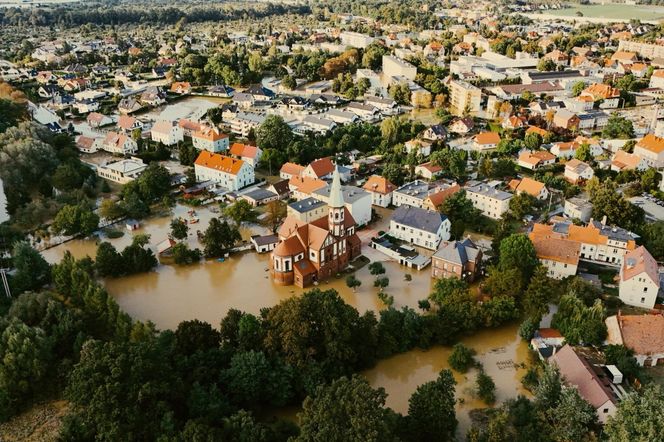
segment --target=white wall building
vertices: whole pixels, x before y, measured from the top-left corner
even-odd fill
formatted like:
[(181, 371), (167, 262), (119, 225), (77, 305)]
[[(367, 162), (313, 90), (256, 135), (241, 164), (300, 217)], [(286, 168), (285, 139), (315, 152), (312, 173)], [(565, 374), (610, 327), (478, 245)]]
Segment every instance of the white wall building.
[(229, 191), (236, 191), (254, 183), (255, 179), (254, 170), (247, 162), (227, 156), (214, 153), (204, 150), (199, 155), (194, 165), (196, 178), (198, 182), (212, 181)]
[(642, 245), (636, 249), (628, 252), (624, 256), (620, 271), (619, 292), (619, 297), (625, 304), (649, 309), (653, 308), (660, 289), (660, 282), (657, 262), (647, 250)]
[(415, 80), (417, 73), (417, 68), (409, 63), (397, 57), (390, 55), (383, 55), (382, 62), (382, 66), (383, 74), (388, 77), (404, 77), (410, 80)]
[(159, 142), (167, 146), (171, 146), (183, 141), (184, 139), (184, 131), (176, 121), (172, 121), (160, 120), (151, 129), (151, 137), (152, 141)]
[(415, 207), (405, 206), (401, 206), (394, 212), (390, 221), (390, 235), (408, 243), (431, 250), (437, 250), (441, 242), (449, 240), (451, 224), (448, 218), (441, 213)]
[(472, 202), (474, 207), (481, 211), (484, 215), (494, 219), (498, 219), (509, 210), (509, 202), (513, 195), (509, 193), (483, 183), (479, 183), (465, 188), (467, 198)]

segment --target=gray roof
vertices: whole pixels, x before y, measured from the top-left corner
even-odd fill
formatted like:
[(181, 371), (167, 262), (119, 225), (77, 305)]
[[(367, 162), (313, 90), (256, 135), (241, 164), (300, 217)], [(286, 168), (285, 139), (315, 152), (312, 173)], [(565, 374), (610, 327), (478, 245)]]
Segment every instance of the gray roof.
[(253, 190), (246, 193), (243, 195), (245, 196), (256, 201), (260, 201), (278, 196), (273, 192), (265, 189), (259, 188), (254, 190)]
[(465, 191), (475, 193), (487, 196), (494, 199), (505, 200), (509, 199), (513, 196), (512, 194), (490, 186), (481, 183), (476, 185), (465, 187)]
[(396, 193), (400, 193), (419, 198), (420, 199), (424, 199), (428, 196), (429, 192), (429, 184), (423, 181), (419, 180), (415, 180), (402, 186), (395, 190)]
[[(364, 190), (360, 188), (353, 186), (341, 186), (342, 193), (344, 202), (352, 204), (356, 201), (366, 197), (370, 198), (370, 194)], [(316, 195), (319, 195), (326, 198), (330, 195), (331, 186), (327, 186), (312, 192)]]
[(289, 204), (289, 207), (299, 213), (304, 213), (326, 205), (326, 203), (312, 197), (309, 197)]
[(278, 242), (278, 236), (273, 234), (269, 234), (271, 235), (255, 235), (251, 237), (257, 246), (262, 246), (272, 244), (274, 244)]
[(432, 233), (437, 233), (441, 225), (447, 218), (446, 216), (438, 212), (428, 210), (410, 206), (403, 205), (398, 207), (393, 214), (391, 220), (403, 225)]
[(479, 253), (479, 250), (475, 244), (468, 238), (461, 241), (453, 241), (448, 243), (437, 251), (434, 256), (443, 260), (461, 265), (465, 264), (469, 261), (475, 261)]

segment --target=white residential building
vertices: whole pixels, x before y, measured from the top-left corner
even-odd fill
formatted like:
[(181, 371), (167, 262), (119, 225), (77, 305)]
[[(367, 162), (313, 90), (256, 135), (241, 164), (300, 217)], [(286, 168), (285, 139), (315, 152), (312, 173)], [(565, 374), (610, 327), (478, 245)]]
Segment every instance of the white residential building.
[(506, 192), (484, 183), (480, 183), (469, 186), (465, 188), (467, 198), (472, 202), (474, 207), (481, 211), (484, 215), (494, 219), (498, 219), (509, 210), (509, 202), (513, 195), (510, 193)]
[(205, 150), (216, 153), (228, 150), (229, 146), (229, 135), (222, 133), (216, 128), (206, 127), (199, 131), (192, 132), (192, 141), (195, 148), (199, 150)]
[(481, 90), (477, 87), (464, 81), (452, 80), (449, 85), (450, 95), (450, 111), (453, 115), (462, 116), (466, 114), (475, 115), (480, 111), (481, 101)]
[(198, 182), (210, 181), (214, 182), (223, 188), (230, 191), (236, 191), (254, 183), (255, 179), (254, 170), (248, 163), (242, 160), (204, 150), (199, 155), (194, 164), (196, 179)]
[(390, 221), (390, 235), (405, 242), (431, 250), (437, 250), (441, 242), (449, 240), (451, 224), (448, 218), (444, 215), (438, 212), (428, 210), (409, 206), (401, 206), (394, 212)]
[[(371, 221), (372, 207), (372, 201), (371, 194), (360, 188), (353, 186), (342, 186), (343, 201), (346, 208), (350, 213), (358, 226), (362, 226), (367, 224)], [(317, 190), (313, 191), (312, 196), (316, 199), (329, 204), (331, 187), (326, 186)]]
[(411, 81), (415, 80), (417, 73), (417, 68), (409, 63), (397, 57), (390, 55), (383, 55), (382, 62), (382, 66), (383, 74), (387, 77), (404, 77)]
[(184, 132), (181, 126), (175, 121), (171, 121), (161, 120), (154, 124), (154, 125), (151, 129), (151, 137), (152, 141), (159, 142), (167, 146), (171, 146), (183, 141), (184, 139)]
[(660, 280), (657, 262), (643, 245), (629, 252), (624, 256), (620, 271), (619, 294), (621, 301), (628, 305), (650, 309), (653, 308), (660, 289)]
[(148, 166), (139, 159), (132, 158), (130, 159), (125, 159), (109, 163), (105, 163), (96, 167), (96, 172), (99, 177), (121, 184), (125, 184), (137, 178)]
[(102, 144), (102, 149), (108, 152), (121, 155), (134, 154), (138, 151), (137, 143), (129, 136), (125, 134), (116, 132), (108, 132)]
[(345, 31), (340, 33), (339, 37), (343, 46), (350, 46), (356, 48), (361, 48), (363, 49), (370, 45), (374, 40), (373, 37), (361, 33), (355, 32)]
[(370, 193), (372, 198), (372, 204), (377, 206), (387, 208), (392, 202), (392, 195), (396, 188), (397, 187), (384, 177), (377, 175), (372, 175), (363, 186), (363, 189)]

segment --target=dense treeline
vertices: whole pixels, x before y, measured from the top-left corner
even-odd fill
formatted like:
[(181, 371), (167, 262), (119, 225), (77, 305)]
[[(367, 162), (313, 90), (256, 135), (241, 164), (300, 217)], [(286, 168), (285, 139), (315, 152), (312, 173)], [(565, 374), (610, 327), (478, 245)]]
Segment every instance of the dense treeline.
[(111, 25), (138, 24), (142, 23), (161, 24), (174, 24), (182, 20), (190, 22), (221, 21), (227, 21), (248, 18), (258, 19), (275, 15), (294, 14), (305, 15), (311, 13), (310, 7), (301, 5), (289, 5), (268, 3), (263, 5), (253, 4), (246, 8), (238, 4), (227, 4), (223, 3), (218, 5), (194, 5), (182, 7), (169, 6), (125, 4), (106, 7), (91, 7), (81, 8), (77, 5), (71, 6), (60, 6), (52, 8), (6, 8), (0, 9), (0, 24), (10, 26), (26, 25), (37, 26), (77, 26), (86, 24)]

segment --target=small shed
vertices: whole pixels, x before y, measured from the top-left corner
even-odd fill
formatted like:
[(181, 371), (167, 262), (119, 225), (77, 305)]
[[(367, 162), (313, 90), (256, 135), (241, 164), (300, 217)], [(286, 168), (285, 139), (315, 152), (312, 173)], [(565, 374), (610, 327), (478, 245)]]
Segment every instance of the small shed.
[(134, 231), (140, 228), (140, 224), (137, 220), (133, 219), (128, 219), (126, 222), (126, 229), (129, 231)]

